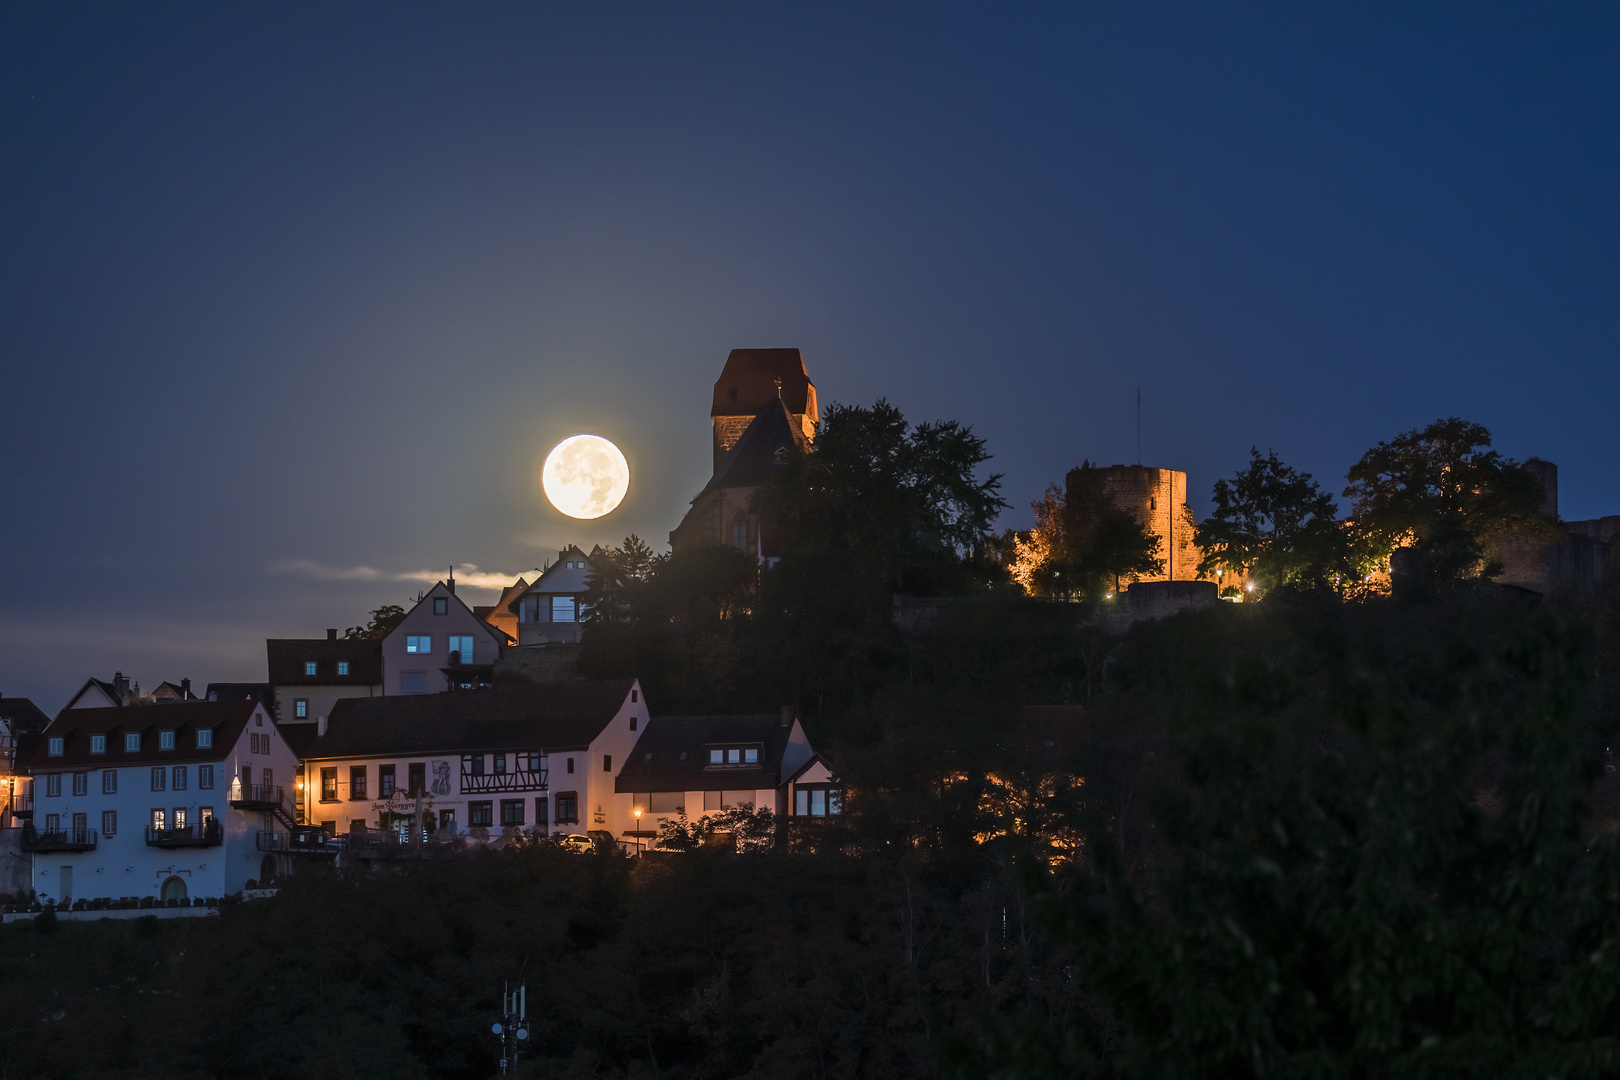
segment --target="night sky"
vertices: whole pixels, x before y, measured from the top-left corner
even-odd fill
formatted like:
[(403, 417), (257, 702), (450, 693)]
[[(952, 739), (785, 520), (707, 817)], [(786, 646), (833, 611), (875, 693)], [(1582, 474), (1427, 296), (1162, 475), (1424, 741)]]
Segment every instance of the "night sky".
[[(1557, 461), (1567, 520), (1620, 512), (1620, 7), (1407, 5), (972, 6), (818, 5), (9, 5), (0, 10), (0, 689), (55, 711), (86, 678), (263, 680), (266, 636), (315, 636), (412, 596), (449, 564), (510, 576), (541, 564), (566, 542), (615, 544), (634, 531), (660, 548), (710, 471), (709, 391), (731, 347), (801, 347), (823, 403), (892, 400), (913, 420), (957, 418), (987, 437), (1018, 527), (1044, 486), (1081, 461), (1136, 460), (1135, 387), (1143, 388), (1142, 460), (1186, 471), (1200, 516), (1213, 481), (1268, 447), (1340, 491), (1346, 468), (1375, 441), (1453, 413), (1488, 424), (1506, 454)], [(621, 509), (595, 522), (571, 522), (543, 503), (537, 473), (549, 446), (581, 430), (611, 437), (630, 458), (632, 491)]]

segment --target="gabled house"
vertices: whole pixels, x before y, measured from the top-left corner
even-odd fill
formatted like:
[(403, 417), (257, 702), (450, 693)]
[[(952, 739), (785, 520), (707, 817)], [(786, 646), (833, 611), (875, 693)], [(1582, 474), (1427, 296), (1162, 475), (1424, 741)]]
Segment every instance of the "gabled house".
[(514, 606), (516, 601), (529, 587), (527, 580), (520, 576), (515, 583), (505, 588), (495, 603), (487, 606), (479, 605), (472, 608), (475, 615), (505, 635), (507, 644), (514, 645), (518, 644), (518, 616)]
[(493, 681), (493, 666), (505, 642), (505, 634), (481, 619), (456, 595), (454, 578), (438, 583), (426, 593), (382, 643), (382, 694), (386, 696), (406, 694), (441, 693), (454, 690), (487, 688)]
[(632, 827), (622, 835), (644, 841), (656, 838), (660, 825), (683, 814), (690, 820), (735, 807), (770, 809), (781, 817), (812, 815), (811, 791), (821, 791), (814, 801), (817, 816), (842, 813), (842, 790), (824, 761), (814, 752), (799, 721), (785, 708), (780, 714), (690, 716), (661, 716), (651, 719), (614, 783), (616, 791), (631, 798)]
[(117, 672), (111, 682), (91, 678), (72, 696), (64, 708), (69, 709), (117, 707), (141, 703), (138, 683), (132, 688), (130, 679), (121, 672)]
[(22, 839), (23, 850), (33, 855), (33, 889), (59, 905), (72, 899), (220, 897), (285, 873), (282, 839), (295, 823), (290, 789), (298, 763), (265, 707), (256, 701), (209, 702), (190, 700), (161, 707), (138, 709), (115, 707), (64, 710), (42, 733), (22, 763), (34, 782), (34, 813)]
[[(590, 556), (574, 544), (558, 552), (558, 560), (546, 568), (534, 582), (508, 603), (507, 610), (516, 619), (517, 645), (524, 646), (579, 643), (582, 634), (580, 602), (593, 569)], [(593, 549), (592, 556), (600, 551), (600, 547)]]
[[(647, 707), (636, 680), (500, 686), (480, 693), (341, 700), (317, 731), (296, 736), (303, 769), (301, 810), (305, 821), (335, 835), (366, 836), (369, 830), (405, 834), (420, 802), (430, 832), (439, 837), (481, 829), (497, 837), (506, 826), (563, 834), (618, 829), (629, 815), (629, 800), (615, 795), (614, 779), (647, 723)], [(351, 854), (361, 849), (351, 838)]]
[(328, 629), (324, 639), (267, 639), (267, 670), (272, 690), (271, 700), (277, 722), (283, 724), (312, 723), (329, 714), (333, 705), (342, 698), (380, 696), (383, 691), (382, 642), (368, 638), (339, 638), (336, 629)]

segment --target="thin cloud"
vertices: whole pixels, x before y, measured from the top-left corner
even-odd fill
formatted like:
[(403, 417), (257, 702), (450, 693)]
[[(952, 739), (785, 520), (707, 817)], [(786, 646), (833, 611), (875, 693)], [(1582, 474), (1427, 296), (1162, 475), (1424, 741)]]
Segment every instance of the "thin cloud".
[[(446, 570), (420, 570), (401, 573), (385, 573), (367, 566), (333, 567), (310, 560), (280, 560), (270, 565), (270, 572), (321, 581), (396, 581), (435, 584), (445, 579)], [(514, 583), (522, 574), (479, 571), (475, 564), (464, 564), (456, 567), (456, 585), (477, 589), (502, 590)]]

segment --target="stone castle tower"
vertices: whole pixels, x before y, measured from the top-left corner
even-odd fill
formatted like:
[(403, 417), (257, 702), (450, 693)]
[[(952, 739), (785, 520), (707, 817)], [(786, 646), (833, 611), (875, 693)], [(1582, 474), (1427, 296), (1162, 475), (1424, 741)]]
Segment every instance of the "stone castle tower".
[(1194, 542), (1194, 521), (1187, 502), (1187, 475), (1182, 471), (1135, 465), (1114, 465), (1095, 469), (1113, 505), (1131, 514), (1148, 532), (1161, 540), (1158, 555), (1165, 563), (1164, 572), (1131, 579), (1143, 581), (1196, 581), (1202, 552)]
[(806, 447), (813, 438), (819, 414), (815, 385), (810, 382), (800, 350), (795, 348), (735, 349), (730, 352), (719, 379), (714, 383), (711, 416), (713, 427), (713, 467), (717, 473), (727, 453), (737, 442), (753, 420), (780, 397), (795, 431), (795, 441)]

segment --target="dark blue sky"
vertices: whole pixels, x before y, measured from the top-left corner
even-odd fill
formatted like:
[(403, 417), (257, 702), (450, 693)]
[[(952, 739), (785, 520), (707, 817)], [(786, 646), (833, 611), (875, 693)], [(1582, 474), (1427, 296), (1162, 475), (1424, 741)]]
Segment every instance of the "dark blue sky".
[[(1019, 526), (1042, 488), (1080, 460), (1133, 461), (1135, 386), (1144, 388), (1143, 459), (1188, 471), (1197, 510), (1255, 443), (1341, 489), (1344, 470), (1373, 442), (1447, 414), (1487, 423), (1506, 453), (1557, 461), (1566, 519), (1620, 513), (1620, 10), (1611, 5), (1170, 6), (722, 5), (15, 5), (0, 9), (0, 597), (0, 691), (56, 709), (85, 677), (124, 669), (143, 682), (263, 678), (265, 637), (314, 635), (416, 592), (412, 574), (455, 563), (508, 574), (537, 565), (563, 543), (615, 543), (632, 530), (661, 545), (709, 471), (708, 392), (730, 347), (799, 346), (825, 401), (893, 400), (913, 419), (959, 418), (987, 436)], [(546, 449), (577, 430), (610, 436), (630, 457), (633, 491), (621, 510), (595, 523), (571, 523), (545, 506), (536, 479)]]

